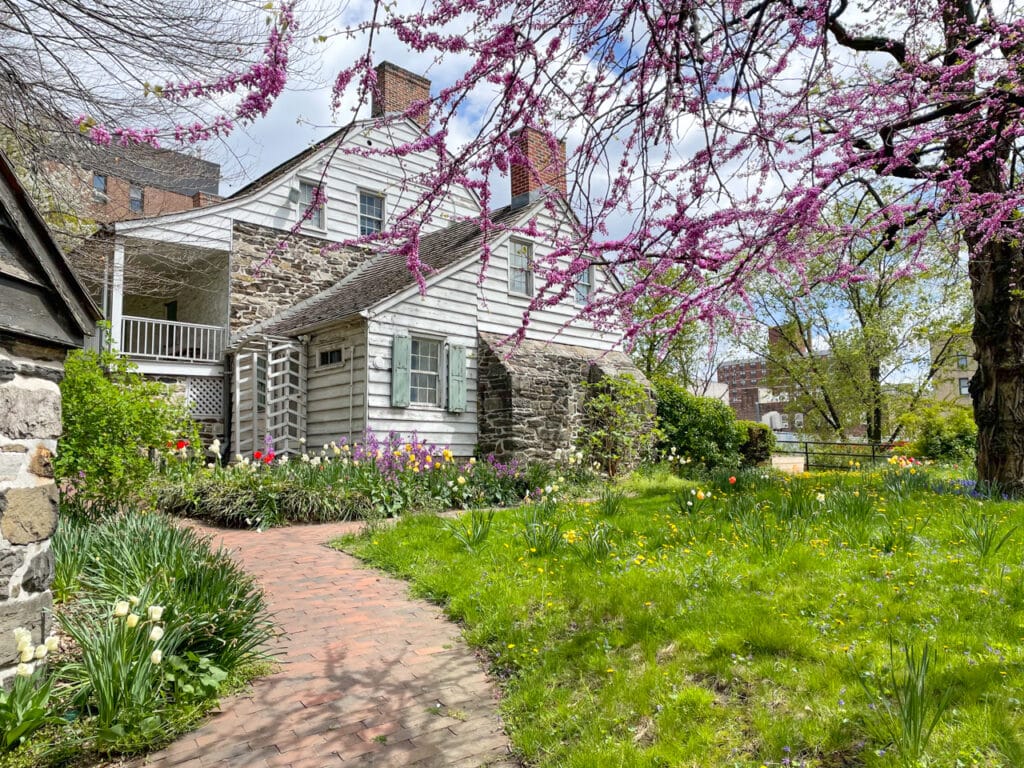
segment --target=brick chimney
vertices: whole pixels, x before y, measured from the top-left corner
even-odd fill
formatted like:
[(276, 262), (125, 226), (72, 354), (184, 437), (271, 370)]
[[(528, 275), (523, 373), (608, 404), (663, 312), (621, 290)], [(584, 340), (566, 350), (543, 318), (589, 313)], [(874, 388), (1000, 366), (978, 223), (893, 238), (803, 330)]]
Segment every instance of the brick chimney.
[[(414, 102), (430, 100), (430, 80), (384, 60), (375, 69), (377, 80), (372, 99), (371, 116), (377, 118), (392, 114), (405, 112)], [(428, 121), (428, 111), (425, 107), (412, 118), (425, 129)]]
[(513, 207), (519, 207), (535, 200), (544, 187), (553, 187), (564, 199), (567, 195), (566, 170), (566, 150), (564, 141), (558, 141), (558, 156), (553, 156), (550, 145), (542, 132), (532, 128), (521, 128), (512, 135), (513, 140), (528, 159), (533, 169), (533, 174), (525, 164), (513, 163), (511, 169), (511, 194)]

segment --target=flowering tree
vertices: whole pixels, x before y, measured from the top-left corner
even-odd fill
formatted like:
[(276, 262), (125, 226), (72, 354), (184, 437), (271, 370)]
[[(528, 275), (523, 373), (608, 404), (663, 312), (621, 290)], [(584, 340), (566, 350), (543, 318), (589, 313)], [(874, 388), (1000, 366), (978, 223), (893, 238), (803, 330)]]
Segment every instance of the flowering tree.
[[(361, 148), (362, 154), (437, 151), (437, 164), (409, 188), (423, 191), (381, 240), (406, 254), (411, 268), (417, 270), (418, 223), (434, 214), (452, 184), (466, 184), (490, 203), (489, 177), (527, 160), (512, 132), (525, 124), (543, 132), (557, 158), (557, 140), (565, 136), (571, 149), (566, 169), (579, 226), (560, 233), (550, 261), (537, 267), (545, 281), (533, 308), (564, 298), (589, 264), (602, 262), (636, 274), (619, 293), (594, 296), (583, 313), (601, 322), (629, 309), (643, 293), (673, 300), (681, 328), (690, 318), (714, 319), (753, 274), (775, 274), (782, 264), (797, 268), (820, 250), (866, 233), (921, 248), (929, 233), (960, 242), (969, 254), (978, 372), (971, 385), (979, 431), (978, 476), (1024, 492), (1024, 308), (1020, 160), (1024, 97), (1024, 22), (1014, 1), (883, 0), (862, 6), (843, 0), (690, 0), (652, 5), (642, 0), (443, 0), (412, 10), (375, 0), (370, 15), (342, 32), (366, 38), (366, 53), (336, 76), (335, 103), (354, 91), (363, 101), (374, 89), (373, 44), (382, 35), (392, 35), (411, 49), (466, 63), (461, 76), (426, 103), (410, 105), (408, 116), (427, 114), (428, 131), (410, 146)], [(471, 140), (452, 147), (463, 106), (485, 94), (494, 94)], [(876, 200), (871, 213), (849, 224), (831, 222), (820, 214), (833, 200)], [(280, 82), (263, 69), (258, 76), (214, 84), (216, 88), (250, 87), (257, 113)], [(210, 95), (211, 88), (194, 83), (165, 88), (161, 95), (176, 99)], [(830, 279), (861, 279), (861, 266), (841, 262)], [(538, 181), (549, 181), (564, 169), (531, 168)], [(875, 188), (884, 181), (898, 192), (881, 202)], [(677, 270), (678, 281), (662, 280), (668, 270)]]

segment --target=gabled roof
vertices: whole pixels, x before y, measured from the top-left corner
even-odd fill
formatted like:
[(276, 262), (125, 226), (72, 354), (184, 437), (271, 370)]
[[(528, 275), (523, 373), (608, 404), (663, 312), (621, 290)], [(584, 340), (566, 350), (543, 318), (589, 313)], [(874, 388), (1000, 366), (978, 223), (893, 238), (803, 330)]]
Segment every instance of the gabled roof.
[(91, 333), (101, 314), (77, 278), (46, 224), (27, 195), (7, 157), (0, 151), (0, 330), (56, 344), (63, 347), (81, 347), (86, 334)]
[(357, 130), (368, 121), (358, 121), (336, 131), (268, 171), (253, 181), (237, 190), (226, 198), (226, 200), (234, 200), (250, 194), (272, 182), (287, 175), (328, 146), (344, 139), (350, 130)]
[[(416, 282), (403, 257), (393, 253), (384, 253), (370, 259), (354, 272), (332, 287), (284, 312), (261, 326), (259, 331), (274, 335), (294, 335), (302, 330), (351, 317), (406, 289), (411, 288)], [(422, 237), (420, 243), (420, 259), (425, 268), (435, 273), (452, 266), (474, 254), (482, 246), (480, 225), (475, 221), (469, 220), (453, 224), (446, 228)], [(523, 216), (530, 209), (506, 207), (491, 212), (490, 219), (495, 225), (510, 225)]]

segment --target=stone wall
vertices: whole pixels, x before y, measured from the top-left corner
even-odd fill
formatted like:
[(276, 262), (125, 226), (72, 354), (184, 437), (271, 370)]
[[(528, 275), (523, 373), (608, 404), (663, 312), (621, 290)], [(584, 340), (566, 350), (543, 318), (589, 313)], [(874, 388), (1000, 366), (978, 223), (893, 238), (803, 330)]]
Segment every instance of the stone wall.
[(481, 333), (478, 340), (478, 445), (480, 452), (505, 458), (516, 457), (529, 460), (552, 460), (557, 452), (574, 449), (583, 424), (584, 382), (596, 382), (607, 376), (630, 374), (640, 382), (647, 381), (626, 354), (619, 352), (603, 352), (576, 346), (523, 340), (514, 350), (497, 335)]
[(52, 604), (50, 588), (54, 572), (54, 563), (49, 541), (57, 525), (57, 495), (53, 480), (52, 459), (61, 428), (61, 402), (58, 384), (63, 374), (64, 350), (40, 347), (0, 335), (0, 683), (10, 678), (19, 662), (12, 631), (22, 626), (31, 632), (35, 644), (41, 644), (48, 634)]
[[(325, 252), (324, 247), (331, 245), (330, 241), (304, 235), (290, 235), (285, 231), (237, 221), (234, 224), (230, 271), (230, 330), (234, 333), (272, 317), (287, 308), (330, 287), (361, 264), (371, 254), (368, 250), (344, 248)], [(288, 248), (275, 255), (269, 263), (256, 270), (280, 242), (288, 239)]]

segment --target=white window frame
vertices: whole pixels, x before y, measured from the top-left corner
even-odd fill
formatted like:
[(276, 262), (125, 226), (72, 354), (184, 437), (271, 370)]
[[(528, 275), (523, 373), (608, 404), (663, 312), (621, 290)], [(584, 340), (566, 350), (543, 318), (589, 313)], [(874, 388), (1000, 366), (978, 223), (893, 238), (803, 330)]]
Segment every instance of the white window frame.
[[(595, 272), (593, 265), (588, 265), (586, 269), (578, 275), (574, 290), (574, 303), (578, 306), (585, 306), (594, 290)], [(585, 291), (580, 290), (585, 286)], [(584, 276), (587, 279), (583, 280)]]
[(960, 352), (957, 356), (957, 368), (961, 370), (966, 370), (968, 367), (968, 355)]
[[(359, 188), (357, 191), (357, 219), (358, 233), (360, 237), (373, 235), (381, 232), (385, 229), (386, 213), (386, 196), (381, 192), (368, 189)], [(379, 219), (363, 213), (363, 200), (364, 196), (378, 199), (380, 202), (380, 215)], [(378, 222), (380, 227), (373, 232), (363, 233), (363, 224), (364, 218), (369, 221)]]
[[(444, 339), (422, 334), (415, 333), (410, 335), (409, 392), (409, 406), (430, 409), (441, 408), (444, 402), (445, 394), (445, 375), (446, 371), (445, 360), (445, 353), (446, 343)], [(427, 344), (436, 345), (437, 351), (437, 371), (432, 371), (417, 369), (414, 364), (416, 356), (415, 349), (418, 344)], [(416, 400), (416, 387), (414, 381), (416, 374), (424, 374), (436, 376), (435, 397), (432, 401)]]
[[(313, 197), (312, 189), (322, 189), (321, 181), (299, 177), (298, 182), (299, 197), (297, 206), (298, 212), (298, 217), (301, 221), (312, 201)], [(327, 204), (325, 201), (311, 217), (303, 222), (303, 226), (320, 231), (326, 231), (327, 225)], [(310, 196), (308, 201), (304, 199), (303, 190), (309, 188)]]
[(970, 384), (970, 378), (958, 378), (959, 396), (969, 396), (970, 394), (969, 388)]
[[(534, 251), (532, 243), (522, 240), (510, 239), (508, 246), (508, 291), (510, 295), (533, 297), (534, 293)], [(517, 248), (526, 248), (526, 267), (514, 265), (514, 260), (517, 256)], [(513, 282), (514, 273), (524, 273), (525, 292), (518, 289)]]

